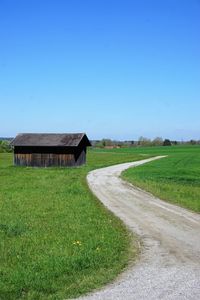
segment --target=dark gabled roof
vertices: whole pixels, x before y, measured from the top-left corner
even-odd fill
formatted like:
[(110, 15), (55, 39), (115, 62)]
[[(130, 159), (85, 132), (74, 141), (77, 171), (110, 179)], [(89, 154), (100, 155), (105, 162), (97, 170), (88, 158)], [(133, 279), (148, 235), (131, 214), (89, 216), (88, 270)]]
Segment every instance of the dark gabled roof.
[(22, 133), (24, 134), (19, 134), (14, 138), (16, 139), (12, 140), (11, 145), (16, 146), (54, 146), (61, 146), (74, 147), (78, 146), (80, 142), (84, 139), (85, 145), (87, 146), (91, 146), (90, 142), (87, 137), (85, 133), (75, 133), (71, 134), (67, 133), (63, 134), (58, 134), (50, 133), (52, 134), (41, 133), (43, 134), (37, 133)]

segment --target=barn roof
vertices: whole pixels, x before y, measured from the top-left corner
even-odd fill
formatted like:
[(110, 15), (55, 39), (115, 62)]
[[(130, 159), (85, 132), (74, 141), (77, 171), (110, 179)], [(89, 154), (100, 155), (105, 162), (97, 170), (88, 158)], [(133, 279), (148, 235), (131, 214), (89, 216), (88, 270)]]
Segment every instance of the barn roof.
[(75, 133), (71, 134), (71, 133), (58, 134), (50, 133), (51, 134), (43, 133), (22, 133), (24, 134), (19, 134), (14, 138), (16, 139), (12, 140), (11, 145), (16, 146), (58, 146), (56, 147), (61, 146), (74, 147), (78, 146), (80, 142), (84, 139), (86, 147), (87, 146), (91, 146), (90, 142), (87, 137), (85, 133)]

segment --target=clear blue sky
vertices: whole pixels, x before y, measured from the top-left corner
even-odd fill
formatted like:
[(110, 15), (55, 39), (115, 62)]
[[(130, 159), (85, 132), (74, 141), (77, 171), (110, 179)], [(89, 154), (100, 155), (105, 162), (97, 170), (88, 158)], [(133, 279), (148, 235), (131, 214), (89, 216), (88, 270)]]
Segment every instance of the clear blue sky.
[(53, 1), (29, 0), (0, 0), (0, 136), (13, 136), (20, 132), (86, 132), (90, 138), (136, 139), (141, 135), (152, 138), (158, 136), (174, 139), (200, 139), (200, 0), (90, 0), (57, 0)]

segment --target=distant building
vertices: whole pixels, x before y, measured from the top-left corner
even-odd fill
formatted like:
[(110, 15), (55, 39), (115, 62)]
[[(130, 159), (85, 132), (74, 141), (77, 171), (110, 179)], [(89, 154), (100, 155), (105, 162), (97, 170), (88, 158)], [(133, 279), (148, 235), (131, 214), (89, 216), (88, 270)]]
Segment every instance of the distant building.
[(85, 164), (86, 160), (86, 154), (87, 146), (91, 146), (91, 144), (87, 137), (85, 133), (65, 134), (47, 134), (26, 133), (22, 134), (18, 134), (14, 140), (12, 140), (11, 144), (14, 148), (14, 164), (18, 166), (48, 167), (57, 166), (55, 167), (79, 166)]

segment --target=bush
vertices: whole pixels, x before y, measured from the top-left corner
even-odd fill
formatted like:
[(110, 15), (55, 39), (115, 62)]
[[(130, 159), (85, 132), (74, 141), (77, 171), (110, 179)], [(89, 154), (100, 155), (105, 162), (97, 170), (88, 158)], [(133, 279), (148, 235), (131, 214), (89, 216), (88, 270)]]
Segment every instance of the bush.
[(165, 139), (163, 143), (163, 146), (171, 146), (172, 145), (170, 140), (169, 139)]
[(12, 149), (10, 145), (10, 142), (5, 140), (0, 140), (0, 153), (8, 152), (12, 152)]

